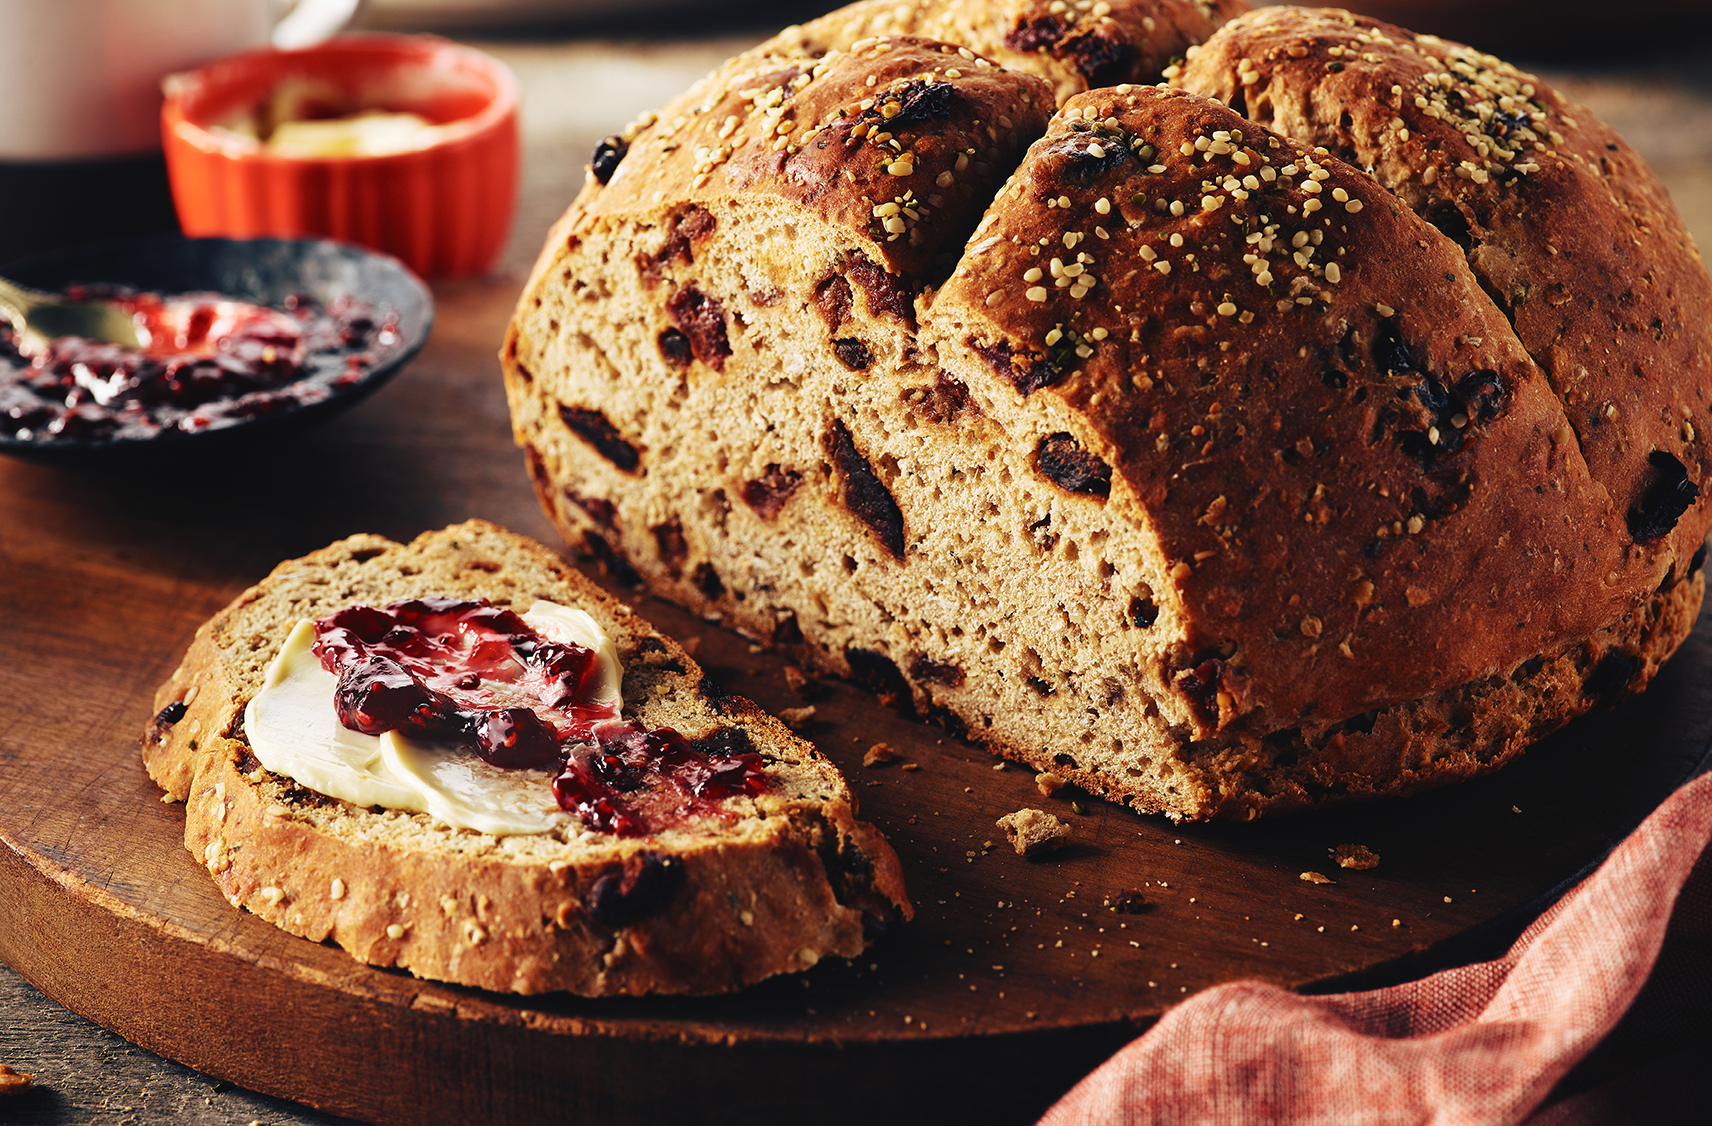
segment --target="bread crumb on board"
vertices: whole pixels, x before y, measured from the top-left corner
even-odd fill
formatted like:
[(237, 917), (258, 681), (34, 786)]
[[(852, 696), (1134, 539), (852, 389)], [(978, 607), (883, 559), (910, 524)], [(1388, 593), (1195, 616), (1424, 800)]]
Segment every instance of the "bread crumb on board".
[(1004, 831), (1009, 842), (1020, 856), (1030, 857), (1061, 846), (1070, 837), (1070, 827), (1054, 815), (1038, 809), (1024, 808), (998, 819), (996, 825)]
[(1330, 850), (1332, 857), (1340, 867), (1348, 869), (1367, 870), (1377, 867), (1380, 861), (1380, 856), (1366, 846), (1357, 844), (1341, 844)]
[(786, 665), (782, 672), (788, 688), (796, 695), (806, 700), (816, 698), (825, 693), (826, 687), (822, 682), (796, 665)]
[(1055, 773), (1048, 771), (1037, 773), (1035, 780), (1035, 785), (1043, 797), (1051, 797), (1058, 793), (1066, 784), (1066, 780)]
[(34, 1078), (33, 1074), (19, 1072), (4, 1063), (0, 1063), (0, 1095), (14, 1094), (21, 1092), (31, 1086)]
[(1315, 884), (1335, 884), (1336, 881), (1320, 873), (1311, 871), (1305, 871), (1301, 873), (1299, 878), (1304, 881)]
[(815, 706), (808, 705), (803, 707), (781, 709), (778, 714), (780, 718), (791, 731), (800, 731), (807, 727), (814, 719), (816, 712)]
[(882, 742), (871, 746), (864, 756), (863, 761), (864, 767), (873, 767), (892, 762), (898, 758), (898, 753), (889, 744)]

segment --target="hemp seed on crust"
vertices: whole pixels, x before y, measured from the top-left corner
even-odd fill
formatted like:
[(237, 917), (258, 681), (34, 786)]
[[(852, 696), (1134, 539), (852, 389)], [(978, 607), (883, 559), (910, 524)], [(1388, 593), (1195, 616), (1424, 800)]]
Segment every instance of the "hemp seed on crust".
[[(563, 989), (587, 995), (718, 992), (805, 967), (820, 956), (855, 956), (893, 917), (911, 915), (895, 854), (875, 829), (855, 819), (855, 800), (835, 767), (746, 699), (703, 693), (701, 671), (683, 650), (536, 543), (476, 520), (399, 545), (377, 536), (355, 536), (280, 567), (199, 630), (182, 665), (155, 698), (159, 720), (146, 733), (142, 756), (153, 780), (186, 803), (186, 845), (231, 902), (311, 941), (333, 940), (362, 962), (405, 969), (423, 977), (521, 994)], [(586, 610), (615, 641), (623, 667), (626, 716), (648, 727), (670, 726), (691, 736), (737, 727), (763, 756), (769, 789), (756, 797), (727, 799), (717, 814), (689, 817), (646, 837), (620, 837), (571, 825), (555, 833), (496, 837), (436, 823), (425, 814), (351, 806), (263, 769), (245, 742), (243, 711), (293, 622), (359, 603), (378, 605), (428, 595), (479, 598), (522, 611), (540, 597)]]
[(1059, 101), (1090, 88), (1156, 80), (1169, 62), (1249, 6), (1244, 0), (900, 0), (865, 0), (781, 33), (777, 39), (808, 55), (845, 47), (866, 37), (908, 35), (953, 43), (1009, 69), (1038, 74), (1050, 82)]
[(1666, 471), (1705, 486), (1712, 459), (1701, 437), (1712, 392), (1712, 291), (1703, 262), (1664, 189), (1630, 146), (1586, 109), (1566, 100), (1534, 76), (1479, 50), (1338, 10), (1282, 7), (1245, 14), (1188, 57), (1171, 84), (1243, 108), (1248, 116), (1301, 144), (1322, 146), (1373, 179), (1451, 243), (1552, 387), (1591, 477), (1632, 532), (1614, 566), (1622, 588), (1655, 587), (1698, 550), (1705, 529), (1691, 519), (1640, 529), (1634, 516)]

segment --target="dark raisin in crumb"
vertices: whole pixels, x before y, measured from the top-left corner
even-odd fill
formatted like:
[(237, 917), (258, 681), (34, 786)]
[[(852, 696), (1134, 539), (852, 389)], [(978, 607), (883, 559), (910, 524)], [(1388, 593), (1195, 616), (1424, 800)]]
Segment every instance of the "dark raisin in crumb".
[(682, 859), (651, 853), (643, 853), (633, 873), (612, 872), (599, 877), (591, 887), (587, 898), (589, 914), (600, 925), (615, 928), (624, 926), (638, 919), (658, 914), (669, 906), (685, 883), (686, 873)]
[(775, 647), (784, 647), (804, 645), (805, 639), (794, 611), (785, 611), (775, 621), (770, 640)]
[(1147, 628), (1152, 626), (1158, 618), (1159, 611), (1157, 606), (1151, 598), (1133, 597), (1129, 609), (1129, 620), (1136, 628)]
[[(1094, 32), (1073, 37), (1051, 52), (1057, 57), (1069, 59), (1092, 89), (1118, 84), (1127, 76), (1137, 51), (1130, 44), (1117, 36)], [(1123, 152), (1122, 146), (1113, 146)]]
[(656, 276), (674, 264), (690, 264), (694, 262), (693, 243), (714, 228), (716, 222), (710, 212), (696, 205), (691, 205), (674, 217), (671, 230), (660, 250), (653, 255), (649, 268), (649, 273)]
[(817, 286), (815, 293), (815, 302), (830, 331), (836, 331), (848, 318), (852, 302), (852, 292), (849, 282), (841, 275), (832, 275)]
[(857, 253), (852, 255), (847, 268), (847, 276), (864, 289), (869, 314), (876, 316), (887, 313), (909, 327), (914, 325), (913, 291), (905, 279), (889, 273), (881, 266), (862, 254)]
[(727, 713), (735, 707), (741, 698), (727, 690), (720, 680), (704, 669), (702, 678), (698, 687), (698, 693), (716, 712)]
[(1603, 703), (1613, 702), (1633, 680), (1643, 666), (1639, 656), (1615, 650), (1606, 653), (1583, 683), (1583, 695)]
[(1655, 450), (1647, 458), (1654, 471), (1654, 478), (1642, 498), (1628, 514), (1627, 525), (1636, 543), (1645, 543), (1660, 539), (1672, 530), (1680, 518), (1693, 504), (1700, 494), (1699, 486), (1689, 479), (1687, 468), (1679, 459), (1665, 451)]
[(1381, 324), (1375, 338), (1372, 351), (1375, 365), (1382, 375), (1390, 376), (1419, 371), (1420, 369), (1412, 351), (1402, 337), (1401, 330), (1395, 320), (1384, 320)]
[(592, 530), (584, 532), (584, 544), (587, 551), (616, 582), (628, 586), (641, 585), (641, 577), (629, 560), (602, 535)]
[(775, 518), (803, 481), (802, 475), (795, 470), (782, 468), (776, 463), (769, 463), (762, 477), (746, 482), (741, 489), (742, 499), (761, 517), (770, 520)]
[(726, 759), (733, 758), (739, 755), (756, 753), (756, 749), (747, 733), (740, 728), (732, 727), (720, 727), (709, 735), (689, 741), (692, 749), (701, 754), (715, 758)]
[(844, 482), (843, 502), (848, 510), (871, 529), (894, 559), (903, 560), (905, 553), (905, 528), (903, 516), (892, 495), (857, 448), (852, 435), (843, 422), (835, 419), (825, 439), (826, 447)]
[(660, 558), (672, 579), (676, 580), (681, 577), (683, 567), (688, 555), (688, 548), (680, 519), (675, 516), (667, 521), (655, 526), (650, 529), (655, 538)]
[(550, 493), (551, 485), (550, 475), (543, 456), (533, 444), (525, 444), (526, 469), (539, 497), (546, 501)]
[[(922, 124), (949, 116), (954, 109), (957, 93), (955, 86), (949, 83), (915, 79), (875, 100), (876, 104), (861, 115), (859, 121), (882, 126), (888, 130), (894, 131), (904, 127)], [(898, 108), (888, 117), (885, 111), (894, 105)]]
[(717, 601), (725, 592), (725, 587), (714, 567), (709, 562), (703, 562), (696, 567), (692, 576), (692, 584), (710, 601)]
[(911, 677), (918, 682), (955, 688), (961, 686), (965, 680), (965, 671), (955, 664), (933, 660), (923, 655), (918, 655), (911, 664), (910, 669)]
[(663, 359), (672, 367), (681, 369), (689, 366), (694, 357), (689, 338), (682, 332), (675, 328), (668, 328), (658, 335), (657, 344)]
[(725, 360), (732, 354), (727, 333), (725, 314), (721, 302), (702, 293), (694, 284), (679, 289), (668, 301), (667, 312), (674, 325), (688, 338), (693, 356), (716, 371), (722, 371)]
[(174, 701), (163, 708), (156, 718), (157, 722), (163, 726), (170, 726), (180, 721), (187, 712), (187, 706), (181, 701)]
[(1180, 670), (1172, 682), (1204, 720), (1211, 721), (1216, 720), (1218, 715), (1218, 691), (1223, 679), (1226, 665), (1222, 659), (1214, 658), (1201, 662), (1192, 668)]
[(973, 346), (975, 350), (996, 373), (1013, 384), (1021, 394), (1027, 395), (1038, 389), (1060, 383), (1069, 373), (1048, 358), (1016, 355), (1008, 343), (1002, 341), (990, 346)]
[(617, 467), (626, 472), (635, 472), (640, 464), (640, 449), (626, 440), (600, 410), (586, 407), (574, 407), (560, 404), (558, 412), (564, 424)]
[(616, 530), (618, 520), (616, 506), (610, 501), (603, 498), (584, 496), (567, 487), (561, 491), (566, 499), (581, 509), (594, 521), (609, 530)]
[(901, 395), (922, 416), (936, 423), (943, 424), (956, 420), (969, 411), (978, 411), (971, 400), (967, 386), (942, 370), (936, 374), (935, 383), (930, 387), (922, 389), (906, 389)]
[(1070, 23), (1056, 15), (1042, 15), (1031, 18), (1022, 19), (1006, 34), (1004, 42), (1006, 47), (1022, 53), (1046, 50), (1056, 44), (1070, 28)]
[(1084, 448), (1068, 432), (1060, 432), (1042, 439), (1036, 450), (1035, 461), (1037, 470), (1060, 487), (1070, 492), (1102, 497), (1108, 496), (1110, 491), (1111, 466)]
[(591, 159), (591, 169), (597, 181), (603, 185), (609, 183), (618, 166), (628, 152), (629, 143), (621, 137), (615, 135), (606, 137), (597, 144)]
[(866, 370), (872, 363), (873, 359), (871, 351), (861, 340), (853, 338), (842, 338), (834, 341), (834, 350), (840, 362), (849, 370)]
[(851, 678), (862, 687), (875, 694), (883, 705), (909, 712), (913, 710), (913, 699), (908, 683), (896, 665), (882, 653), (851, 646), (845, 650), (845, 657), (851, 669)]

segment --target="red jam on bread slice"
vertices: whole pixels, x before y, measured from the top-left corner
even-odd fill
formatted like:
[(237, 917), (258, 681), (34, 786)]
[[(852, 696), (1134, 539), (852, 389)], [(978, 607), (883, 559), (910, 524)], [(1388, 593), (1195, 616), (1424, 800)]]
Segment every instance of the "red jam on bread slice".
[(501, 835), (578, 828), (623, 836), (645, 836), (689, 816), (719, 816), (723, 799), (760, 794), (767, 788), (760, 755), (735, 728), (694, 742), (667, 727), (649, 730), (621, 718), (621, 669), (611, 641), (585, 612), (540, 600), (522, 616), (480, 600), (426, 597), (380, 606), (354, 605), (314, 622), (298, 623), (246, 713), (246, 732), (262, 764), (316, 790), (359, 804), (424, 811), (452, 825)]

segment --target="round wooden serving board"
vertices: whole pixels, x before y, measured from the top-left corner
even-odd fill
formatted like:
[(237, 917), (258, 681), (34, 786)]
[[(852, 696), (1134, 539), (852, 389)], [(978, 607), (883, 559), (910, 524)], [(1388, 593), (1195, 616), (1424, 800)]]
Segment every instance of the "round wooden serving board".
[[(587, 1001), (567, 996), (517, 998), (446, 986), (360, 965), (337, 949), (292, 937), (228, 905), (181, 844), (182, 808), (161, 803), (135, 753), (154, 687), (170, 673), (199, 623), (274, 564), (361, 529), (402, 537), (476, 515), (552, 541), (510, 439), (494, 354), (515, 286), (491, 281), (440, 287), (437, 335), (416, 363), (371, 400), (313, 435), (218, 462), (78, 470), (0, 463), (0, 877), (0, 958), (57, 1000), (146, 1047), (239, 1084), (375, 1123), (671, 1122), (1026, 1122), (1171, 1004), (1214, 984), (1244, 977), (1315, 989), (1402, 979), (1446, 962), (1495, 954), (1533, 908), (1604, 852), (1701, 763), (1712, 735), (1712, 635), (1699, 630), (1643, 700), (1574, 725), (1492, 779), (1415, 798), (1254, 824), (1179, 827), (1069, 792), (1043, 799), (1031, 776), (845, 685), (827, 685), (808, 735), (848, 773), (863, 810), (899, 850), (918, 913), (855, 963), (832, 963), (725, 998)], [(699, 659), (733, 688), (774, 709), (803, 704), (785, 685), (782, 658), (649, 598), (637, 605), (669, 633), (700, 640)], [(1050, 809), (1073, 824), (1074, 844), (1043, 862), (1028, 863), (1006, 847), (994, 819), (1026, 805)], [(1383, 858), (1372, 871), (1339, 870), (1327, 851), (1343, 843), (1367, 845)], [(1104, 910), (1105, 897), (1136, 889), (1147, 902), (1138, 915)], [(901, 753), (896, 763), (864, 769), (863, 752), (882, 740)]]

